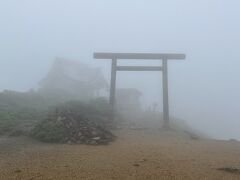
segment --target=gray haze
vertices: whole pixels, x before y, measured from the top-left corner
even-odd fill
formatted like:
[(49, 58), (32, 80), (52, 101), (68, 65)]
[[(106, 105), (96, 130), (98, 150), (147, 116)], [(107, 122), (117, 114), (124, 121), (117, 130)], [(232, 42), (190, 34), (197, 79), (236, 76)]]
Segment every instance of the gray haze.
[[(240, 94), (239, 72), (240, 60), (240, 21), (238, 21), (240, 4), (239, 0), (203, 0), (199, 1), (187, 0), (169, 0), (165, 1), (155, 0), (123, 0), (119, 1), (105, 0), (91, 0), (85, 1), (73, 0), (0, 0), (0, 90), (9, 89), (24, 91), (37, 86), (38, 81), (45, 75), (56, 56), (74, 59), (96, 66), (102, 67), (105, 75), (109, 78), (110, 65), (108, 61), (92, 59), (93, 51), (136, 52), (154, 52), (159, 53), (163, 52), (186, 53), (188, 58), (184, 61), (172, 61), (169, 65), (170, 111), (171, 115), (184, 119), (193, 126), (218, 138), (240, 138), (240, 114), (239, 110)], [(143, 101), (146, 107), (155, 101), (161, 102), (161, 76), (157, 73), (144, 73), (133, 72), (125, 74), (119, 73), (117, 87), (135, 87), (144, 92)]]

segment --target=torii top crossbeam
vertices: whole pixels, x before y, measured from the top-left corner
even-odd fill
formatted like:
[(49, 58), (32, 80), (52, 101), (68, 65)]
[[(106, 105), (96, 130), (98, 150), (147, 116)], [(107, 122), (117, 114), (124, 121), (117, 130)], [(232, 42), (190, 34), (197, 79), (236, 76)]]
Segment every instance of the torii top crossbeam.
[[(164, 128), (169, 128), (169, 112), (168, 91), (168, 75), (167, 60), (182, 60), (186, 58), (185, 54), (179, 54), (149, 53), (113, 53), (97, 52), (99, 53), (94, 53), (94, 58), (97, 59), (112, 59), (111, 78), (110, 100), (110, 105), (112, 109), (111, 115), (110, 117), (113, 121), (114, 115), (115, 105), (115, 101), (116, 79), (116, 72), (119, 71), (162, 71), (162, 75), (163, 81), (162, 80), (163, 88), (163, 119), (164, 125), (163, 123)], [(162, 60), (162, 66), (117, 66), (117, 60), (121, 60), (119, 59), (129, 59), (150, 60)]]
[(146, 59), (152, 60), (156, 59), (161, 60), (172, 60), (181, 59), (185, 59), (185, 54), (166, 54), (160, 53), (162, 54), (156, 53), (94, 53), (94, 58), (97, 59), (141, 59), (148, 60)]

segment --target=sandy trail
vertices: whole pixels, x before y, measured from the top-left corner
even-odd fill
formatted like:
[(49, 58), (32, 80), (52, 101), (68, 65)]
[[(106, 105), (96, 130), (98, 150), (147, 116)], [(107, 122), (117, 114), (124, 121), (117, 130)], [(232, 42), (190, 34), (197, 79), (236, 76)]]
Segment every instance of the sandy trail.
[(113, 143), (106, 146), (66, 145), (41, 143), (25, 138), (6, 138), (2, 137), (0, 140), (0, 180), (14, 179), (19, 180), (36, 180), (40, 179), (47, 180), (72, 180), (77, 179), (90, 180), (108, 180), (112, 179), (121, 180), (144, 180), (193, 179), (191, 180), (202, 179), (216, 180), (223, 179), (240, 179), (240, 174), (233, 174), (216, 170), (217, 168), (229, 166), (240, 167), (240, 143), (232, 141), (204, 140), (191, 140), (188, 136), (174, 132), (160, 132), (156, 130), (120, 130), (115, 132), (119, 138)]

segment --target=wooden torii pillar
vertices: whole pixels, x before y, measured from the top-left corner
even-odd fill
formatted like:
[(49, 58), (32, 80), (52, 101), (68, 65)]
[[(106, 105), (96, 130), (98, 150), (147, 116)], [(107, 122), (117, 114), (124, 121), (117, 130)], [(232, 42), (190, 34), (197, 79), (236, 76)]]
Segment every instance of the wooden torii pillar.
[[(168, 89), (168, 60), (181, 60), (185, 59), (185, 54), (164, 54), (142, 53), (110, 53), (96, 52), (98, 53), (94, 53), (94, 58), (97, 59), (108, 59), (112, 60), (111, 75), (110, 96), (109, 102), (110, 104), (111, 109), (111, 113), (110, 117), (112, 121), (114, 119), (115, 109), (115, 102), (116, 82), (116, 75), (117, 71), (162, 71), (162, 75), (163, 99), (163, 128), (169, 129), (168, 128), (170, 127), (169, 120), (169, 110)], [(126, 59), (153, 60), (162, 60), (162, 66), (117, 66), (117, 60), (121, 60), (119, 59)]]

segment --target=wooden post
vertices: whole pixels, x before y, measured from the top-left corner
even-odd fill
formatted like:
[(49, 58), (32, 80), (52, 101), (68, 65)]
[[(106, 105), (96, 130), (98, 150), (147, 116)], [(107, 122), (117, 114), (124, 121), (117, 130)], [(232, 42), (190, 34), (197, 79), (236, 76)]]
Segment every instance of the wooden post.
[(168, 61), (167, 59), (163, 59), (162, 62), (162, 77), (163, 81), (162, 79), (163, 93), (163, 128), (168, 129), (169, 129), (170, 126), (169, 121), (169, 109), (168, 92), (168, 69), (167, 65)]
[(109, 101), (111, 110), (109, 119), (112, 121), (114, 121), (115, 109), (115, 99), (116, 83), (116, 79), (117, 63), (117, 59), (112, 59), (111, 72), (111, 77), (110, 92), (110, 99)]

